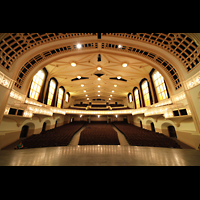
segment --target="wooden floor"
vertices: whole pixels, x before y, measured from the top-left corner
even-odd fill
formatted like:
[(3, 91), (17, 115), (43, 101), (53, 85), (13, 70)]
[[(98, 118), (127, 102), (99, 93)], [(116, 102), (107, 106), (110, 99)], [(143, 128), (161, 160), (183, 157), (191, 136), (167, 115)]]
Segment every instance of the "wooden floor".
[(48, 147), (27, 149), (13, 150), (0, 150), (0, 166), (200, 166), (200, 151), (191, 149), (176, 149), (172, 148), (152, 147), (125, 146), (119, 145), (78, 145), (74, 146)]

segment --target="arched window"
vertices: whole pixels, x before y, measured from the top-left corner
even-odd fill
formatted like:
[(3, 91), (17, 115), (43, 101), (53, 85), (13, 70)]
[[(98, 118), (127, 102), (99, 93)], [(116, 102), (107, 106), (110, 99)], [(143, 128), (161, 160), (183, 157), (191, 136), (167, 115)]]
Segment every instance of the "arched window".
[(61, 86), (58, 91), (58, 94), (57, 107), (60, 108), (62, 107), (63, 96), (64, 94), (64, 90)]
[(136, 107), (136, 108), (140, 108), (140, 100), (139, 91), (136, 87), (134, 90), (135, 103)]
[(47, 105), (50, 105), (51, 107), (53, 99), (56, 87), (56, 81), (53, 79), (51, 79), (49, 86), (49, 90), (48, 94)]
[(150, 96), (148, 83), (147, 80), (144, 80), (141, 85), (143, 95), (145, 106), (149, 106), (151, 104), (150, 100)]
[(34, 75), (31, 86), (30, 90), (29, 97), (33, 99), (38, 100), (41, 89), (42, 86), (44, 82), (45, 74), (44, 70), (42, 70), (44, 69), (40, 70), (37, 72), (38, 73)]
[(131, 93), (128, 94), (128, 99), (130, 103), (133, 101), (133, 97)]
[(165, 83), (163, 76), (157, 71), (155, 70), (152, 75), (153, 80), (156, 92), (158, 99), (158, 101), (160, 101), (168, 98), (168, 94)]
[(69, 96), (67, 92), (65, 96), (65, 101), (68, 102), (69, 102)]

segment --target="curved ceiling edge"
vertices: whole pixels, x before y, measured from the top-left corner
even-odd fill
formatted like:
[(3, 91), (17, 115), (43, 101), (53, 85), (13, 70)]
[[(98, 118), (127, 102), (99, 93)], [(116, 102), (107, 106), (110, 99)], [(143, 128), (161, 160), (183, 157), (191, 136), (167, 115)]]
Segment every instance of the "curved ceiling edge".
[(15, 85), (16, 87), (20, 89), (25, 79), (31, 70), (37, 65), (47, 59), (51, 58), (56, 55), (74, 51), (82, 51), (90, 49), (94, 49), (99, 50), (97, 49), (106, 50), (112, 50), (120, 52), (130, 53), (136, 55), (144, 57), (154, 62), (162, 67), (167, 73), (171, 79), (176, 90), (182, 87), (181, 82), (179, 75), (177, 71), (171, 63), (167, 60), (159, 55), (155, 54), (154, 52), (148, 51), (138, 47), (139, 48), (128, 46), (123, 46), (119, 49), (117, 44), (106, 42), (99, 43), (95, 42), (90, 42), (83, 44), (82, 42), (82, 46), (81, 50), (77, 49), (76, 44), (73, 44), (52, 49), (41, 52), (30, 59), (26, 61), (19, 71)]

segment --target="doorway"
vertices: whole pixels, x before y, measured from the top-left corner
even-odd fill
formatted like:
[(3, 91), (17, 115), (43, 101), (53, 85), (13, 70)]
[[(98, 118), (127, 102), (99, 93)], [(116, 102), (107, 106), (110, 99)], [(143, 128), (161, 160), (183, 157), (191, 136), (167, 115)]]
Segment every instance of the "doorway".
[(46, 129), (46, 122), (44, 122), (43, 125), (41, 134), (44, 134)]
[(155, 131), (155, 127), (153, 121), (151, 124), (151, 129), (154, 133)]
[(168, 126), (168, 130), (170, 137), (174, 137), (177, 138), (176, 131), (174, 127), (175, 126)]
[(26, 125), (25, 124), (22, 128), (20, 135), (20, 139), (21, 138), (27, 137), (28, 132), (29, 128), (30, 127)]
[(140, 119), (140, 127), (143, 128), (142, 121)]

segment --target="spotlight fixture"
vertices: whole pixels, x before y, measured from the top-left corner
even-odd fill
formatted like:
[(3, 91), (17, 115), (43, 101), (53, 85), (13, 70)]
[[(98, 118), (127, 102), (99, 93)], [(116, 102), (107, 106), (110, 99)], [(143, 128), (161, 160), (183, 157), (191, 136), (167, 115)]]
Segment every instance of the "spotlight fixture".
[(111, 98), (108, 99), (111, 100)]
[(83, 91), (86, 92), (86, 90)]
[(114, 93), (114, 90), (111, 91)]
[(117, 87), (117, 85), (114, 85), (114, 87)]
[(109, 96), (112, 97), (112, 95)]
[(118, 48), (122, 48), (122, 45), (118, 45)]
[(98, 85), (99, 88), (102, 86)]
[(122, 66), (123, 67), (125, 68), (125, 66), (126, 68), (128, 64), (127, 63), (123, 63)]
[(99, 65), (99, 67), (97, 67), (97, 70), (100, 71), (102, 69)]
[(81, 44), (77, 44), (77, 48), (80, 49), (81, 48)]
[(98, 97), (100, 96), (99, 94)]
[(84, 95), (87, 97), (88, 97), (88, 95)]
[(81, 84), (81, 87), (84, 87), (84, 84)]
[(96, 79), (99, 81), (102, 79), (100, 78)]
[(74, 67), (76, 66), (76, 63), (75, 62), (71, 62), (71, 66)]
[(117, 79), (121, 79), (121, 76), (117, 76)]
[(97, 92), (100, 93), (100, 91)]
[(76, 77), (79, 79), (81, 79), (81, 76), (79, 75)]

